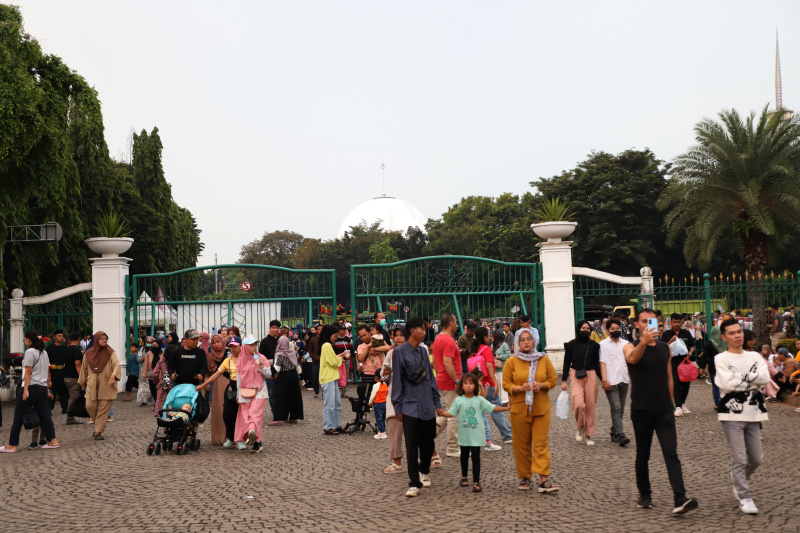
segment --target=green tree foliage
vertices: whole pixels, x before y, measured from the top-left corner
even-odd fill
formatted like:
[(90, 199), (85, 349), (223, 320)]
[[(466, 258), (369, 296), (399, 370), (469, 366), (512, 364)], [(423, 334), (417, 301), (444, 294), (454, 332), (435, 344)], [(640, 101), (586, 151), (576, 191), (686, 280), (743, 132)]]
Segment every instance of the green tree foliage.
[(765, 272), (768, 265), (777, 266), (773, 252), (800, 229), (800, 117), (786, 118), (782, 112), (768, 113), (766, 106), (757, 120), (754, 113), (743, 119), (735, 110), (724, 111), (719, 114), (720, 123), (707, 118), (694, 127), (698, 144), (676, 158), (671, 183), (658, 202), (659, 208), (668, 211), (666, 222), (670, 243), (682, 241), (687, 264), (707, 268), (727, 236), (735, 236), (744, 265), (750, 273)]
[[(20, 287), (28, 294), (39, 294), (88, 280), (90, 276), (89, 252), (82, 240), (93, 236), (96, 219), (113, 208), (127, 220), (136, 243), (126, 255), (132, 258), (131, 273), (166, 271), (193, 266), (202, 247), (195, 221), (190, 213), (174, 203), (161, 166), (161, 144), (157, 129), (134, 138), (134, 160), (129, 164), (110, 159), (105, 141), (102, 114), (97, 92), (57, 57), (43, 53), (37, 41), (25, 33), (19, 8), (0, 4), (0, 185), (0, 243), (5, 253), (0, 283), (6, 289)], [(5, 226), (43, 223), (47, 221), (57, 221), (63, 228), (63, 239), (58, 243), (7, 243)]]
[(378, 264), (390, 263), (397, 262), (399, 259), (397, 254), (391, 244), (391, 238), (384, 239), (386, 240), (376, 242), (369, 247), (369, 252), (371, 260), (371, 263)]
[(654, 214), (656, 202), (667, 184), (668, 165), (664, 165), (649, 149), (641, 151), (631, 150), (615, 155), (604, 152), (594, 152), (575, 168), (550, 178), (543, 178), (531, 183), (544, 198), (558, 198), (568, 201), (575, 212), (573, 219), (579, 223), (571, 239), (575, 242), (573, 260), (575, 265), (606, 270), (622, 275), (638, 275), (641, 266), (648, 265), (658, 270), (680, 264), (666, 248), (662, 217)]
[(295, 267), (295, 254), (305, 240), (303, 236), (293, 231), (287, 230), (267, 232), (261, 237), (243, 246), (240, 253), (239, 263), (246, 264), (263, 264), (291, 268)]

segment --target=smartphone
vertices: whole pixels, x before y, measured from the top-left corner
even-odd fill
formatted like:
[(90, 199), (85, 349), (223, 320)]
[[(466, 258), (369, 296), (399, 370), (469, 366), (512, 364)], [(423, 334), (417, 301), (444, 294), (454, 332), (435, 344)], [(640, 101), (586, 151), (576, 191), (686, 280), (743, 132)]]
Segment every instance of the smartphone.
[(657, 331), (658, 329), (658, 322), (657, 318), (651, 318), (649, 319), (648, 320), (648, 329)]

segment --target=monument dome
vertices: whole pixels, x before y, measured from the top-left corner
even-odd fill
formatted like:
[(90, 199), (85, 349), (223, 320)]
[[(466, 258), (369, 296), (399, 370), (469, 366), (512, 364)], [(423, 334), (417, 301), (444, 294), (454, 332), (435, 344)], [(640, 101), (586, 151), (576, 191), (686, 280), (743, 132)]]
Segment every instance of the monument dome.
[(337, 238), (342, 238), (346, 232), (353, 226), (357, 226), (363, 222), (371, 225), (379, 220), (381, 221), (381, 228), (387, 231), (396, 231), (404, 233), (411, 227), (417, 227), (423, 230), (427, 220), (415, 207), (404, 201), (384, 194), (360, 204), (353, 209), (343, 220), (338, 231)]

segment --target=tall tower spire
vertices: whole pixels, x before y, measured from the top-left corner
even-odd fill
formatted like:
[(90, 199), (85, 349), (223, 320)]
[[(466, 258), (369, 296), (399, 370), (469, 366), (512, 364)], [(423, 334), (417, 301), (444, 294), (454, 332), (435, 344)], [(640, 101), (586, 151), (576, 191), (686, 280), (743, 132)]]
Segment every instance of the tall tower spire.
[(776, 110), (783, 108), (782, 99), (782, 86), (780, 64), (779, 46), (778, 37), (778, 31), (776, 28), (776, 63), (775, 78), (776, 100)]

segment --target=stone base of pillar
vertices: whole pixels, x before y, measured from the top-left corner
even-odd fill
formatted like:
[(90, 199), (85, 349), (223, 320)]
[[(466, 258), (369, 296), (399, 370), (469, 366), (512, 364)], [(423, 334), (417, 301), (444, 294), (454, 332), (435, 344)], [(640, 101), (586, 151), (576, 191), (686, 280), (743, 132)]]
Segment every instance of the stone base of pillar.
[(554, 348), (552, 349), (548, 348), (544, 351), (553, 364), (555, 368), (557, 375), (561, 376), (561, 371), (563, 367), (564, 356), (565, 352), (563, 346), (560, 348)]

